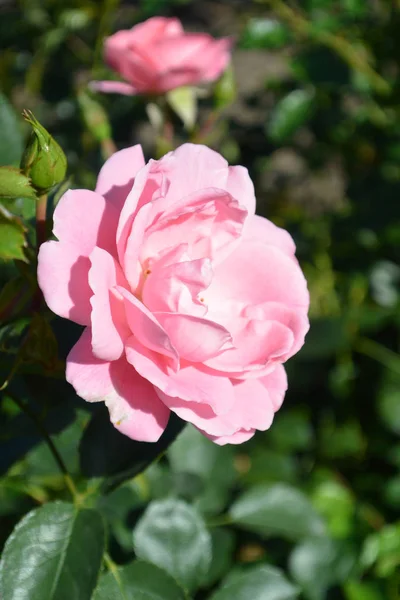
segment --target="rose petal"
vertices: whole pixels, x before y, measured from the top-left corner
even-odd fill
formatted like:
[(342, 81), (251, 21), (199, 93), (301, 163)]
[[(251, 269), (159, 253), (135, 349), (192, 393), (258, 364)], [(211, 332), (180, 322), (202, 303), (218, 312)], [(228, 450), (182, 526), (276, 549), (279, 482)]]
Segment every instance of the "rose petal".
[(161, 391), (156, 391), (165, 404), (182, 419), (192, 423), (198, 428), (210, 435), (217, 436), (229, 436), (243, 429), (250, 430), (254, 429), (265, 430), (269, 428), (273, 420), (274, 412), (273, 406), (265, 386), (257, 380), (238, 381), (233, 385), (234, 397), (234, 403), (230, 410), (223, 414), (217, 415), (210, 405), (206, 403), (186, 402), (179, 398), (171, 397)]
[(256, 431), (255, 429), (246, 430), (242, 429), (230, 435), (220, 436), (214, 436), (209, 434), (204, 431), (200, 430), (202, 434), (218, 445), (222, 446), (228, 444), (241, 444), (247, 441), (253, 437)]
[(287, 379), (286, 372), (282, 364), (277, 364), (274, 370), (270, 373), (264, 377), (260, 378), (260, 382), (265, 386), (267, 390), (275, 412), (281, 407), (288, 385)]
[(253, 183), (246, 168), (242, 166), (231, 166), (228, 170), (228, 176), (227, 183), (224, 187), (231, 195), (235, 199), (239, 202), (240, 205), (246, 208), (249, 216), (246, 222), (246, 229), (247, 227), (247, 222), (252, 221), (252, 217), (254, 216), (256, 204), (255, 192)]
[(95, 247), (90, 256), (91, 266), (89, 273), (89, 283), (93, 293), (91, 300), (92, 311), (91, 315), (92, 337), (92, 348), (94, 355), (103, 360), (114, 361), (122, 356), (124, 349), (124, 342), (131, 334), (127, 322), (123, 300), (120, 295), (113, 293), (113, 288), (124, 283), (125, 279), (119, 266), (113, 257), (104, 250)]
[(126, 435), (138, 441), (154, 442), (158, 440), (165, 429), (169, 416), (169, 411), (159, 399), (150, 383), (138, 375), (129, 363), (123, 358), (113, 362), (102, 361), (93, 355), (91, 348), (91, 328), (87, 328), (71, 351), (67, 359), (66, 379), (72, 385), (79, 396), (90, 402), (95, 402), (104, 400), (110, 412), (111, 419), (116, 428)]
[(115, 255), (116, 251), (115, 237), (117, 229), (119, 215), (112, 203), (106, 201), (100, 194), (87, 190), (69, 190), (61, 198), (54, 212), (54, 222), (53, 233), (59, 240), (75, 246), (83, 256), (89, 256), (94, 247), (98, 246)]
[(309, 305), (309, 295), (305, 278), (298, 264), (276, 247), (255, 241), (245, 240), (223, 262), (214, 269), (214, 277), (212, 283), (205, 293), (205, 301), (212, 311), (214, 307), (219, 308), (224, 299), (241, 302), (245, 305), (255, 305), (270, 302), (278, 302), (297, 309), (305, 316)]
[(132, 96), (137, 94), (138, 90), (132, 85), (128, 83), (124, 82), (109, 80), (104, 80), (100, 81), (94, 80), (89, 83), (89, 87), (92, 91), (104, 93), (112, 93), (125, 95)]
[(254, 242), (259, 241), (266, 244), (275, 246), (290, 257), (294, 257), (296, 247), (290, 234), (285, 230), (277, 226), (267, 219), (257, 215), (253, 215), (246, 222), (244, 237)]
[(127, 197), (132, 187), (136, 174), (145, 164), (143, 153), (140, 144), (121, 150), (113, 154), (104, 164), (99, 173), (95, 191), (114, 204), (120, 213), (123, 204)]
[(63, 242), (49, 241), (41, 245), (38, 257), (38, 282), (47, 304), (52, 311), (61, 317), (69, 319), (83, 325), (89, 325), (91, 312), (90, 300), (92, 293), (88, 281), (88, 275), (90, 264), (88, 257), (82, 255), (75, 245)]
[(191, 259), (206, 258), (221, 262), (239, 240), (247, 214), (247, 210), (241, 207), (236, 200), (223, 190), (212, 188), (205, 188), (170, 204), (159, 218), (155, 219), (154, 223), (148, 226), (140, 255), (142, 263), (163, 251), (176, 245), (176, 240), (183, 240), (188, 246), (188, 253)]
[(171, 341), (168, 335), (152, 313), (134, 296), (127, 290), (117, 285), (117, 289), (123, 297), (128, 324), (132, 332), (139, 342), (147, 348), (172, 359), (173, 363), (176, 368), (179, 362), (178, 354)]
[(244, 322), (243, 328), (233, 336), (233, 348), (227, 350), (216, 357), (206, 361), (206, 365), (216, 370), (236, 376), (241, 375), (246, 371), (254, 369), (258, 371), (262, 368), (266, 367), (276, 360), (281, 360), (289, 354), (294, 344), (294, 337), (292, 331), (286, 326), (276, 321), (268, 321), (237, 319)]
[[(175, 312), (203, 316), (207, 309), (198, 297), (211, 283), (213, 273), (210, 259), (185, 260), (171, 264), (165, 264), (165, 257), (159, 260), (150, 261), (143, 287), (142, 296), (144, 304), (153, 312)], [(184, 251), (174, 257), (176, 261), (186, 255), (187, 244), (182, 244), (178, 248)], [(172, 257), (173, 252), (166, 255)]]
[(175, 372), (165, 364), (161, 356), (143, 346), (133, 335), (126, 343), (126, 355), (128, 360), (142, 376), (146, 378), (157, 387), (161, 398), (163, 393), (169, 397), (179, 397), (179, 401), (186, 405), (187, 400), (191, 404), (201, 403), (212, 407), (214, 412), (220, 414), (228, 412), (234, 403), (233, 388), (229, 379), (216, 376), (210, 373), (200, 371), (193, 366), (188, 365)]
[(155, 316), (166, 332), (180, 357), (188, 361), (195, 363), (200, 363), (210, 358), (217, 356), (225, 349), (232, 347), (232, 339), (230, 333), (223, 327), (206, 319), (197, 316), (175, 313), (157, 312)]

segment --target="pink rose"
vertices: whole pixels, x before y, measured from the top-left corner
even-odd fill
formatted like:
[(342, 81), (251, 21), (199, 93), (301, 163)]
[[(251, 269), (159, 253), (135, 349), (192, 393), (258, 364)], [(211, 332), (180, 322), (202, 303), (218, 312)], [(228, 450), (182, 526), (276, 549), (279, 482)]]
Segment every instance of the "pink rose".
[(160, 94), (178, 87), (213, 81), (219, 77), (225, 69), (230, 59), (231, 40), (227, 38), (217, 40), (205, 33), (185, 33), (179, 20), (174, 18), (155, 17), (137, 25), (130, 30), (122, 30), (107, 38), (105, 45), (105, 59), (109, 66), (119, 73), (128, 83), (113, 81), (93, 82), (92, 87), (100, 91), (127, 94)]
[(104, 401), (109, 409), (112, 422), (121, 432), (136, 440), (156, 441), (166, 427), (171, 410), (219, 444), (243, 442), (252, 437), (256, 429), (267, 430), (283, 400), (287, 385), (283, 363), (302, 347), (308, 327), (307, 313), (309, 298), (305, 279), (294, 255), (295, 245), (290, 235), (266, 219), (255, 215), (254, 189), (246, 168), (239, 166), (229, 167), (224, 158), (205, 146), (186, 144), (157, 161), (150, 160), (146, 165), (139, 145), (115, 153), (100, 170), (96, 191), (70, 190), (62, 197), (54, 213), (54, 233), (59, 241), (49, 241), (40, 247), (38, 279), (48, 305), (55, 313), (87, 327), (67, 358), (67, 379), (81, 397), (90, 402)]

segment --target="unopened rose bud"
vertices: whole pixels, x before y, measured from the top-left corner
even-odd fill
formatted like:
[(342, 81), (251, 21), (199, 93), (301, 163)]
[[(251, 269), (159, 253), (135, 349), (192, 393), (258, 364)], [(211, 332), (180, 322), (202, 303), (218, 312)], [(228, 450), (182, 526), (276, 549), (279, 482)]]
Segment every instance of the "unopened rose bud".
[(33, 130), (28, 141), (22, 157), (20, 166), (23, 173), (30, 178), (32, 186), (41, 194), (48, 192), (53, 186), (63, 181), (66, 174), (67, 164), (67, 160), (63, 151), (59, 145), (41, 124), (37, 120), (30, 111), (24, 111), (23, 115), (26, 121), (31, 125)]

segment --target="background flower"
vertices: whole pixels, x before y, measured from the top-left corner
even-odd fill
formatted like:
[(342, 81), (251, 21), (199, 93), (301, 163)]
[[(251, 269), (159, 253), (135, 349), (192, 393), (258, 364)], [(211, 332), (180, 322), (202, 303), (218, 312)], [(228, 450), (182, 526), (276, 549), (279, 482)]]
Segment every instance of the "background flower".
[(221, 75), (227, 66), (230, 59), (231, 40), (227, 38), (217, 40), (207, 33), (185, 33), (179, 20), (175, 18), (153, 17), (129, 30), (121, 30), (106, 39), (104, 52), (105, 60), (111, 68), (121, 75), (125, 82), (110, 81), (92, 82), (92, 88), (104, 92), (112, 92), (124, 94), (160, 94), (179, 87), (213, 81)]

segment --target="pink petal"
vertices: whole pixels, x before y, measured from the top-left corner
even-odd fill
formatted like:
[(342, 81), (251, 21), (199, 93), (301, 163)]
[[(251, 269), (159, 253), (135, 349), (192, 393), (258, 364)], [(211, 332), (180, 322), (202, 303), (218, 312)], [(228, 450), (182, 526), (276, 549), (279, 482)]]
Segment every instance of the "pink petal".
[(100, 360), (93, 355), (91, 349), (91, 333), (88, 327), (71, 351), (67, 359), (67, 369), (66, 374), (67, 380), (74, 388), (78, 395), (89, 402), (104, 401), (109, 409), (111, 420), (117, 429), (133, 439), (140, 441), (154, 442), (158, 440), (167, 425), (169, 415), (169, 411), (156, 394), (152, 385), (138, 375), (129, 363), (123, 358), (113, 362), (108, 362)]
[(38, 282), (47, 304), (52, 311), (60, 316), (84, 325), (90, 324), (91, 307), (90, 302), (92, 291), (89, 286), (88, 277), (90, 262), (87, 256), (82, 256), (79, 250), (73, 243), (50, 241), (41, 245), (38, 258)]
[(151, 212), (151, 205), (147, 204), (140, 208), (131, 224), (131, 229), (129, 237), (127, 237), (124, 252), (122, 243), (118, 248), (121, 253), (123, 269), (132, 290), (137, 293), (137, 289), (143, 277), (143, 271), (142, 264), (140, 260), (140, 253), (144, 243), (146, 226), (149, 224), (149, 216)]
[(265, 430), (269, 428), (273, 420), (274, 410), (265, 386), (256, 379), (237, 382), (233, 385), (234, 397), (234, 403), (229, 411), (222, 414), (216, 414), (215, 410), (207, 403), (186, 402), (179, 398), (170, 397), (161, 391), (157, 392), (166, 405), (181, 418), (192, 423), (202, 431), (213, 436), (229, 436), (241, 430)]
[(254, 186), (247, 169), (242, 166), (231, 166), (229, 169), (227, 184), (225, 188), (231, 195), (234, 198), (238, 201), (240, 205), (247, 209), (248, 213), (248, 219), (246, 219), (246, 229), (248, 221), (252, 221), (252, 218), (255, 212), (256, 202)]
[(281, 406), (288, 386), (286, 373), (284, 368), (282, 364), (277, 364), (275, 368), (272, 372), (265, 376), (260, 379), (261, 383), (265, 386), (267, 390), (273, 406), (275, 413)]
[(168, 179), (170, 183), (168, 190), (165, 196), (165, 202), (171, 204), (177, 200), (189, 196), (194, 192), (202, 190), (206, 188), (217, 188), (225, 191), (229, 173), (227, 161), (218, 153), (203, 145), (199, 145), (190, 143), (186, 143), (163, 157), (158, 163), (158, 167), (165, 175)]
[(166, 74), (175, 70), (194, 69), (198, 70), (198, 81), (201, 80), (201, 73), (204, 62), (202, 58), (202, 53), (207, 53), (209, 47), (216, 43), (212, 37), (204, 33), (187, 33), (178, 37), (161, 37), (158, 41), (155, 48), (164, 72)]
[(269, 321), (237, 319), (244, 324), (242, 329), (232, 336), (234, 348), (228, 349), (217, 357), (206, 360), (206, 365), (224, 373), (231, 373), (231, 376), (238, 376), (249, 370), (259, 371), (278, 359), (283, 360), (289, 355), (294, 343), (294, 337), (292, 331), (286, 326), (276, 321)]
[(239, 428), (250, 429), (255, 429), (263, 431), (267, 430), (271, 426), (274, 415), (274, 409), (269, 395), (264, 386), (259, 380), (253, 379), (244, 381), (237, 381), (234, 386), (235, 398), (236, 398), (234, 407), (229, 415)]
[(164, 395), (174, 398), (185, 405), (188, 400), (190, 404), (200, 403), (211, 406), (216, 413), (222, 414), (230, 409), (234, 400), (232, 384), (229, 379), (201, 371), (193, 366), (188, 365), (176, 372), (167, 367), (161, 356), (143, 346), (133, 335), (126, 343), (126, 353), (127, 359), (141, 375), (155, 385), (161, 398), (164, 399)]
[(148, 349), (171, 358), (176, 368), (178, 364), (178, 355), (167, 333), (149, 310), (132, 294), (127, 290), (122, 287), (118, 286), (117, 289), (123, 297), (128, 324), (132, 332), (137, 340)]
[(236, 445), (241, 444), (247, 441), (253, 437), (256, 431), (255, 429), (246, 430), (242, 429), (230, 435), (220, 436), (215, 436), (208, 434), (204, 431), (200, 430), (205, 436), (218, 445), (234, 444)]
[(107, 201), (111, 201), (117, 208), (120, 211), (132, 187), (136, 174), (145, 164), (143, 153), (140, 144), (121, 150), (113, 154), (104, 164), (99, 173), (95, 191), (103, 196)]
[[(144, 304), (153, 312), (175, 312), (203, 316), (207, 309), (198, 297), (211, 283), (213, 273), (210, 259), (184, 260), (170, 264), (164, 264), (168, 257), (178, 261), (183, 258), (187, 258), (186, 251), (186, 244), (182, 244), (170, 252), (166, 253), (165, 257), (148, 262), (149, 269), (144, 282), (142, 294)], [(173, 252), (179, 250), (179, 253)]]
[[(150, 160), (136, 175), (133, 187), (128, 195), (121, 211), (118, 224), (117, 235), (118, 254), (121, 265), (124, 265), (124, 261), (127, 243), (132, 230), (132, 226), (136, 219), (139, 209), (150, 203), (155, 195), (159, 193), (161, 183), (160, 177), (152, 176), (152, 168), (154, 168), (155, 161)], [(150, 210), (151, 206), (145, 209)], [(148, 223), (145, 220), (144, 224)]]
[(245, 237), (254, 242), (259, 241), (269, 245), (275, 246), (290, 257), (294, 257), (296, 247), (292, 238), (287, 231), (277, 226), (267, 219), (257, 215), (255, 215), (246, 221)]
[(188, 244), (188, 253), (191, 259), (208, 258), (221, 262), (239, 240), (247, 214), (247, 210), (239, 206), (238, 202), (225, 191), (214, 188), (207, 188), (194, 192), (189, 197), (180, 197), (168, 206), (162, 215), (147, 229), (143, 247), (142, 246), (140, 254), (142, 262), (157, 255), (161, 252), (176, 245), (177, 241)]
[(88, 256), (96, 245), (115, 255), (116, 251), (115, 238), (119, 215), (115, 207), (98, 193), (87, 190), (69, 190), (61, 198), (54, 212), (54, 222), (53, 233), (59, 240), (75, 246), (83, 256)]
[(298, 352), (304, 343), (305, 336), (309, 329), (309, 322), (307, 316), (303, 311), (275, 302), (269, 302), (263, 305), (250, 306), (244, 310), (244, 316), (253, 319), (264, 321), (274, 321), (278, 322), (291, 330), (293, 334), (293, 342), (292, 346), (284, 357), (282, 357), (282, 362), (286, 360)]
[(92, 335), (92, 348), (94, 355), (103, 360), (114, 361), (122, 356), (124, 349), (124, 342), (131, 334), (127, 323), (123, 300), (120, 295), (112, 292), (114, 287), (125, 283), (125, 279), (118, 264), (112, 256), (100, 248), (95, 247), (90, 256), (91, 266), (89, 273), (89, 283), (94, 295), (91, 299), (92, 311), (91, 315)]
[(135, 95), (139, 92), (134, 86), (129, 83), (118, 81), (109, 80), (99, 81), (94, 80), (89, 83), (89, 87), (92, 91), (104, 93), (112, 93), (131, 96)]
[(206, 52), (203, 53), (201, 57), (202, 73), (201, 81), (213, 81), (219, 77), (226, 69), (231, 59), (231, 50), (233, 43), (233, 38), (225, 38), (217, 40), (212, 38), (212, 42), (209, 46)]
[(206, 319), (197, 316), (174, 313), (155, 313), (155, 316), (166, 332), (181, 358), (194, 363), (200, 363), (208, 359), (218, 355), (225, 349), (232, 347), (232, 339), (230, 333), (223, 327)]
[(212, 311), (214, 305), (217, 309), (225, 299), (241, 302), (245, 305), (254, 305), (269, 302), (278, 302), (297, 309), (301, 314), (306, 315), (309, 304), (309, 297), (306, 280), (298, 264), (276, 247), (256, 241), (245, 240), (228, 256), (224, 262), (215, 268), (213, 282), (204, 294), (206, 303)]
[(165, 36), (172, 37), (177, 36), (183, 33), (183, 29), (179, 20), (175, 18), (169, 18), (157, 16), (148, 19), (145, 21), (134, 26), (129, 32), (132, 37), (130, 39), (134, 36), (135, 42), (145, 45), (159, 38), (159, 36)]

